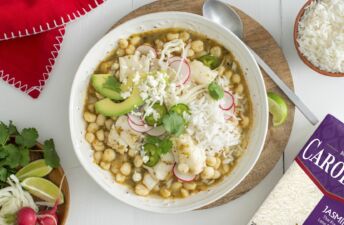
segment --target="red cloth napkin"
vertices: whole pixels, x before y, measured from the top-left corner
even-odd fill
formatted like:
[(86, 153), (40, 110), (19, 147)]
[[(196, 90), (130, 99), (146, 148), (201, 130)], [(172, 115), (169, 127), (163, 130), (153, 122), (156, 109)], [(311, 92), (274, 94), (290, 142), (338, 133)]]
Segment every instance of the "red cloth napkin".
[(65, 24), (85, 14), (105, 1), (103, 0), (0, 0), (0, 78), (34, 98), (38, 98), (51, 71), (60, 48), (65, 30), (64, 29)]

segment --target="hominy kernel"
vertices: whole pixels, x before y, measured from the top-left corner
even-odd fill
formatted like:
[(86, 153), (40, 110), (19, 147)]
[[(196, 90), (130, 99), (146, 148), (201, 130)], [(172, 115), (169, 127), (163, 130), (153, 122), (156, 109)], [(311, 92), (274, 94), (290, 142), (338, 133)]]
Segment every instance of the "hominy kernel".
[(135, 193), (141, 196), (147, 196), (149, 193), (149, 191), (147, 187), (142, 184), (137, 184), (135, 187)]
[(242, 84), (238, 84), (236, 88), (235, 89), (235, 93), (240, 94), (242, 94), (244, 90), (244, 88)]
[(245, 116), (242, 116), (242, 121), (241, 119), (240, 125), (244, 128), (246, 128), (249, 124), (249, 118)]
[(136, 155), (134, 159), (134, 166), (137, 167), (141, 167), (143, 165), (143, 161), (140, 155)]
[(184, 198), (189, 196), (189, 191), (183, 188), (180, 190), (181, 194)]
[(161, 40), (158, 39), (157, 38), (154, 42), (157, 48), (158, 49), (162, 49), (164, 44)]
[(216, 164), (216, 157), (212, 156), (210, 156), (206, 158), (206, 164), (211, 167), (214, 167)]
[(180, 39), (181, 39), (185, 42), (190, 38), (190, 34), (187, 32), (184, 31), (180, 33)]
[(103, 126), (105, 124), (105, 120), (106, 120), (105, 116), (101, 114), (100, 113), (97, 117), (96, 122), (98, 126)]
[(221, 177), (221, 173), (217, 170), (215, 170), (214, 174), (213, 179), (217, 179)]
[(222, 54), (222, 50), (221, 47), (217, 46), (215, 46), (210, 49), (210, 54), (216, 57), (220, 58)]
[(222, 167), (224, 173), (228, 173), (230, 170), (230, 166), (227, 164), (223, 164)]
[(131, 167), (130, 163), (127, 162), (125, 163), (121, 166), (120, 170), (123, 175), (128, 176), (131, 172)]
[(193, 57), (195, 54), (195, 52), (191, 49), (189, 49), (188, 53), (188, 57)]
[(238, 74), (234, 74), (231, 79), (233, 83), (237, 83), (236, 84), (240, 83), (241, 79), (240, 75)]
[(204, 45), (203, 41), (199, 40), (195, 40), (197, 41), (192, 41), (191, 44), (191, 49), (195, 51), (196, 53), (199, 52), (203, 51), (204, 49)]
[(103, 151), (105, 148), (104, 143), (97, 140), (95, 140), (92, 144), (93, 147), (95, 151)]
[(104, 141), (104, 137), (105, 139), (104, 135), (104, 131), (102, 130), (98, 130), (96, 133), (97, 139), (100, 141)]
[(93, 156), (94, 158), (95, 163), (97, 163), (97, 165), (100, 161), (102, 157), (102, 154), (104, 153), (100, 152), (95, 152)]
[(87, 108), (90, 112), (94, 112), (95, 110), (94, 104), (88, 104)]
[(137, 151), (133, 149), (130, 148), (128, 151), (128, 156), (130, 157), (134, 157), (136, 155)]
[(134, 182), (138, 182), (142, 180), (142, 176), (141, 173), (139, 173), (135, 171), (132, 176), (132, 179)]
[(230, 70), (226, 70), (224, 74), (228, 79), (232, 79), (231, 78), (233, 74), (234, 73)]
[(107, 162), (101, 161), (100, 163), (100, 167), (105, 170), (109, 170), (111, 165), (111, 164)]
[(202, 173), (201, 174), (201, 178), (204, 179), (211, 179), (214, 175), (214, 168), (212, 167), (205, 167)]
[(120, 57), (124, 56), (125, 52), (125, 50), (120, 48), (118, 50), (117, 48), (116, 55)]
[(167, 198), (171, 196), (171, 191), (164, 187), (160, 189), (160, 195), (165, 198)]
[(116, 154), (114, 150), (113, 149), (107, 148), (106, 150), (105, 148), (103, 155), (102, 160), (106, 162), (110, 162), (112, 161), (116, 158)]
[(84, 117), (85, 121), (91, 123), (96, 121), (96, 115), (89, 112), (85, 112), (84, 115)]
[(134, 36), (130, 38), (130, 44), (135, 46), (139, 44), (140, 44), (141, 40), (141, 37), (139, 36)]
[(120, 48), (125, 49), (128, 45), (129, 44), (127, 40), (125, 39), (120, 39), (118, 43)]
[(182, 183), (178, 182), (174, 182), (171, 186), (172, 191), (176, 192), (180, 190), (182, 187)]
[(124, 183), (124, 182), (126, 178), (123, 174), (119, 173), (117, 173), (115, 178), (116, 182), (120, 183)]
[(110, 130), (112, 125), (114, 124), (112, 123), (114, 123), (112, 119), (107, 119), (105, 122), (105, 126), (107, 130)]
[(217, 169), (220, 167), (221, 163), (221, 159), (220, 158), (216, 158), (216, 166), (215, 164), (214, 168)]
[(168, 41), (173, 41), (171, 40), (178, 39), (179, 38), (179, 34), (177, 33), (168, 33), (167, 36), (166, 35)]
[(188, 190), (192, 191), (196, 189), (197, 185), (195, 182), (185, 182), (187, 183), (183, 183), (183, 187)]
[(87, 142), (91, 144), (95, 139), (95, 135), (92, 133), (87, 132), (85, 136)]
[(129, 45), (125, 50), (125, 53), (128, 55), (133, 55), (135, 51), (135, 47), (133, 45)]

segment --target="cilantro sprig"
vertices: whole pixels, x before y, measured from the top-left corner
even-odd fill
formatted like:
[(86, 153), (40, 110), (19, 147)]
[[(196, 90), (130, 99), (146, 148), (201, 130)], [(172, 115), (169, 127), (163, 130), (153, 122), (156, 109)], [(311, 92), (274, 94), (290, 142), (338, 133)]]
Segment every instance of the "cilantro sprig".
[[(25, 128), (20, 133), (10, 120), (9, 126), (0, 121), (0, 186), (6, 181), (8, 176), (14, 173), (21, 167), (27, 165), (30, 161), (30, 151), (36, 144), (39, 136), (37, 130), (34, 128)], [(58, 167), (60, 160), (56, 152), (53, 140), (51, 139), (44, 142), (43, 150), (45, 162), (50, 166), (54, 168)]]
[(165, 115), (163, 119), (163, 125), (167, 132), (168, 132), (171, 134), (178, 136), (184, 132), (185, 128), (185, 121), (183, 117), (179, 114), (176, 112), (172, 112), (174, 111), (170, 112), (168, 113), (170, 114)]

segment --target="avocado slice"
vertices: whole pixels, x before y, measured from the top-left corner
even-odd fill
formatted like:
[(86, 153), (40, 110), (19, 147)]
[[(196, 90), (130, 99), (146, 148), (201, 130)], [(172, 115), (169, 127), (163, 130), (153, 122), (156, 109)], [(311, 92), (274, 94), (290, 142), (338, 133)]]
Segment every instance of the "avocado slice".
[(105, 97), (115, 100), (120, 100), (124, 99), (122, 98), (120, 93), (110, 89), (104, 87), (105, 82), (106, 82), (109, 77), (114, 76), (111, 74), (93, 74), (91, 78), (91, 82), (96, 91)]
[(113, 102), (110, 98), (106, 98), (97, 102), (96, 101), (95, 108), (96, 112), (103, 114), (105, 116), (118, 116), (126, 114), (130, 112), (134, 109), (144, 104), (144, 102), (140, 96), (140, 93), (138, 87), (134, 87), (132, 92), (130, 96), (125, 100), (119, 103), (117, 103)]

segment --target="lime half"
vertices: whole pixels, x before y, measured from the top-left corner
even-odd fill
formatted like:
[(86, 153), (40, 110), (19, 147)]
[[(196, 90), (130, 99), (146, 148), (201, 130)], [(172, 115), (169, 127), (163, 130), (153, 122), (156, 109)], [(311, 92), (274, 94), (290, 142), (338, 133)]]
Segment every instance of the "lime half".
[(27, 165), (19, 170), (16, 174), (16, 177), (21, 181), (29, 177), (43, 177), (47, 175), (54, 169), (46, 164), (44, 159), (40, 159), (32, 162)]
[(28, 191), (31, 194), (43, 200), (52, 204), (54, 204), (55, 203), (58, 198), (59, 200), (59, 204), (62, 204), (64, 201), (64, 197), (62, 193), (59, 188), (55, 184), (48, 180), (43, 178), (35, 177), (29, 177), (22, 181), (21, 185), (22, 185), (24, 189)]
[(288, 113), (288, 108), (286, 103), (284, 99), (280, 96), (275, 93), (271, 92), (268, 92), (268, 97), (269, 111), (272, 115), (273, 117), (273, 126), (278, 126), (284, 123), (287, 117)]

